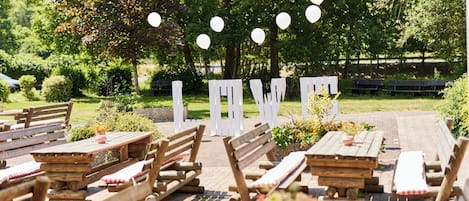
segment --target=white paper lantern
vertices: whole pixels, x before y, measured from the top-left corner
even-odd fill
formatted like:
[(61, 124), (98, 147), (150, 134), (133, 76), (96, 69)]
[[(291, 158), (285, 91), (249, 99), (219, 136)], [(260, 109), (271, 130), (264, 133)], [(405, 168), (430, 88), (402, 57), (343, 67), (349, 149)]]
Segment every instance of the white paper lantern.
[(210, 41), (211, 43), (209, 36), (205, 34), (201, 34), (197, 37), (196, 41), (197, 45), (201, 48), (204, 49), (208, 49), (210, 45)]
[(276, 17), (276, 22), (277, 26), (281, 29), (284, 30), (289, 26), (291, 22), (291, 18), (289, 14), (285, 12), (283, 12), (279, 13)]
[(210, 22), (210, 26), (213, 31), (217, 32), (221, 32), (223, 30), (224, 26), (224, 21), (221, 17), (217, 16), (216, 16), (212, 18), (211, 18)]
[(321, 11), (319, 7), (315, 5), (311, 5), (306, 9), (305, 14), (305, 15), (307, 19), (310, 23), (314, 23), (318, 21), (320, 19), (321, 15)]
[(152, 12), (148, 15), (147, 20), (150, 25), (154, 27), (158, 27), (161, 23), (161, 16), (156, 12)]
[(253, 41), (257, 43), (259, 45), (260, 45), (264, 42), (265, 38), (265, 32), (260, 28), (255, 28), (251, 33), (251, 37)]
[(319, 4), (320, 6), (323, 1), (324, 0), (311, 0), (312, 3), (319, 6)]

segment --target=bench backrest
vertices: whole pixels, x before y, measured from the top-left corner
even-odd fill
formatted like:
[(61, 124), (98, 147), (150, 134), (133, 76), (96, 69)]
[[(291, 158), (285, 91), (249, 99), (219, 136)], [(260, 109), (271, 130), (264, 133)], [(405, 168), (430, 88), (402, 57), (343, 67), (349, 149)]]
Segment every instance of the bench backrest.
[(27, 154), (31, 151), (47, 147), (66, 143), (65, 134), (64, 136), (65, 130), (61, 124), (48, 124), (50, 125), (45, 125), (17, 130), (7, 131), (1, 132), (0, 137), (0, 160), (8, 159), (11, 158)]
[(437, 124), (438, 124), (438, 129), (435, 136), (434, 135), (434, 140), (433, 140), (436, 147), (437, 154), (437, 158), (440, 162), (442, 171), (447, 166), (453, 151), (456, 141), (452, 135), (450, 130), (447, 125), (444, 121), (440, 120)]
[[(148, 181), (150, 185), (154, 184), (161, 169), (161, 167), (164, 161), (164, 157), (168, 147), (169, 142), (167, 139), (163, 138), (162, 139), (156, 140), (152, 142), (149, 146), (148, 152), (147, 153), (145, 157), (145, 159), (147, 162), (144, 167), (144, 170), (149, 169), (149, 177)], [(139, 200), (144, 198), (145, 197), (138, 199)]]
[(19, 185), (9, 187), (5, 189), (0, 190), (0, 200), (4, 200), (7, 201), (12, 200), (16, 198), (22, 197), (24, 201), (24, 196), (32, 192), (32, 196), (31, 200), (36, 201), (45, 201), (48, 191), (48, 189), (50, 185), (50, 180), (45, 176), (41, 176), (36, 178), (36, 180), (32, 180), (27, 182), (18, 184)]
[(164, 161), (171, 161), (164, 164), (163, 163), (162, 170), (168, 167), (178, 161), (170, 160), (186, 151), (190, 151), (188, 162), (196, 162), (196, 159), (203, 135), (205, 129), (205, 125), (199, 125), (181, 131), (172, 135), (165, 137), (169, 142), (168, 148), (165, 154)]
[(241, 196), (241, 200), (249, 200), (249, 190), (246, 183), (242, 170), (252, 164), (264, 155), (267, 154), (268, 158), (271, 159), (272, 155), (271, 151), (276, 145), (275, 141), (273, 140), (271, 131), (268, 124), (264, 123), (254, 129), (234, 138), (230, 137), (226, 137), (223, 139), (227, 153), (231, 168), (233, 172), (240, 196)]
[(353, 81), (352, 79), (353, 86), (357, 88), (369, 87), (373, 87), (380, 88), (384, 87), (384, 80), (380, 79), (354, 79)]
[(469, 138), (460, 137), (456, 142), (452, 150), (450, 158), (448, 163), (442, 171), (444, 171), (444, 176), (443, 181), (441, 185), (440, 191), (438, 193), (436, 200), (439, 201), (448, 200), (452, 192), (453, 187), (455, 180), (456, 182), (458, 172), (464, 158), (465, 153), (467, 149), (469, 142)]
[(69, 101), (71, 102), (67, 102), (42, 106), (32, 107), (23, 109), (23, 114), (16, 116), (17, 123), (24, 123), (24, 128), (30, 127), (33, 122), (45, 121), (58, 119), (63, 120), (64, 127), (68, 127), (70, 119), (73, 102)]

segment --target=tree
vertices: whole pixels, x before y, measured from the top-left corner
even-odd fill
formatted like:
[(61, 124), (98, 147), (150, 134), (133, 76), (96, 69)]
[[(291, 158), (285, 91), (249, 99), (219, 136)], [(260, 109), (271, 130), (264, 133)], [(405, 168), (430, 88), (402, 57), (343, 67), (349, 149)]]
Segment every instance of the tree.
[[(176, 47), (176, 42), (180, 37), (180, 27), (175, 23), (171, 19), (180, 8), (179, 2), (162, 0), (136, 1), (137, 0), (123, 1), (114, 0), (106, 1), (93, 0), (85, 1), (78, 1), (56, 0), (54, 3), (56, 9), (65, 15), (66, 20), (57, 27), (55, 31), (58, 33), (68, 33), (80, 37), (82, 43), (88, 52), (94, 55), (101, 55), (107, 57), (118, 57), (122, 58), (133, 66), (135, 92), (139, 93), (137, 67), (140, 58), (148, 56), (150, 52), (155, 50), (161, 52), (170, 51)], [(147, 22), (148, 13), (156, 11), (164, 18), (163, 23), (157, 28), (151, 27)]]
[(9, 53), (10, 53), (16, 48), (16, 44), (14, 39), (14, 35), (12, 33), (12, 26), (10, 21), (8, 18), (8, 14), (11, 7), (10, 2), (9, 0), (4, 0), (0, 1), (0, 49), (1, 49)]

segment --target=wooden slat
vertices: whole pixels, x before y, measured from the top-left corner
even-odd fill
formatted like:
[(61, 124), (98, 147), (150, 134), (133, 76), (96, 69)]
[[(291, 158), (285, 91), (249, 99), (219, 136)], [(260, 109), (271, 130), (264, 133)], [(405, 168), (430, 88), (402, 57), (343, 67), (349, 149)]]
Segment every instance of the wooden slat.
[(258, 136), (263, 133), (270, 132), (270, 131), (269, 127), (267, 123), (265, 123), (239, 136), (232, 139), (230, 143), (236, 150), (238, 146), (239, 146), (251, 139), (255, 137), (253, 136)]
[(33, 180), (23, 183), (4, 189), (0, 190), (0, 200), (8, 201), (9, 200), (20, 197), (29, 193), (33, 193), (32, 201), (44, 201), (50, 184), (50, 180), (46, 177), (40, 176), (42, 177), (39, 177), (35, 180)]
[(374, 158), (376, 158), (378, 155), (380, 151), (384, 137), (384, 133), (381, 131), (376, 131), (372, 133), (374, 133), (375, 137), (369, 149), (369, 151), (367, 155), (367, 157)]
[(68, 110), (68, 106), (64, 107), (66, 108), (61, 108), (46, 110), (33, 110), (34, 112), (33, 114), (33, 118), (37, 116), (45, 116), (53, 114), (59, 114), (63, 113), (64, 116), (65, 114)]
[(10, 142), (4, 143), (0, 143), (0, 151), (8, 150), (13, 149), (20, 147), (24, 147), (34, 145), (40, 144), (44, 144), (46, 142), (59, 139), (64, 138), (64, 133), (63, 131), (61, 132), (51, 133), (47, 134), (39, 135), (33, 137), (21, 139), (17, 139)]
[(444, 169), (448, 163), (455, 143), (455, 141), (450, 131), (447, 127), (445, 123), (442, 121), (438, 121), (438, 129), (434, 138), (434, 143), (436, 147), (437, 152), (439, 161), (441, 162), (441, 169)]
[(29, 121), (33, 122), (37, 122), (47, 120), (53, 119), (57, 119), (63, 117), (67, 116), (65, 115), (67, 114), (54, 114), (56, 115), (43, 116), (39, 116), (31, 118), (31, 120)]
[(313, 175), (330, 177), (351, 178), (371, 178), (372, 176), (372, 170), (370, 169), (350, 168), (328, 167), (316, 167), (314, 166), (310, 168)]
[(94, 156), (90, 154), (82, 154), (78, 153), (73, 155), (73, 159), (69, 154), (40, 154), (32, 153), (33, 157), (34, 157), (35, 161), (39, 162), (56, 163), (61, 163), (68, 162), (68, 163), (72, 162), (81, 163), (88, 163), (94, 161)]
[(270, 142), (266, 144), (259, 149), (248, 155), (244, 158), (238, 161), (237, 164), (239, 168), (239, 169), (243, 169), (248, 166), (250, 165), (258, 159), (263, 155), (264, 155), (269, 151), (273, 149), (276, 145), (274, 141), (270, 141)]
[(262, 146), (272, 140), (272, 135), (271, 133), (267, 133), (263, 135), (254, 139), (249, 143), (244, 144), (237, 147), (234, 153), (234, 155), (236, 159), (240, 159), (244, 157), (247, 154), (251, 152), (257, 148), (257, 147)]
[(62, 140), (55, 141), (45, 144), (41, 144), (25, 147), (24, 147), (17, 149), (1, 152), (0, 153), (0, 159), (6, 159), (24, 155), (29, 153), (34, 150), (40, 149), (52, 146), (61, 145), (66, 143), (66, 140), (64, 139)]
[(339, 167), (360, 168), (374, 168), (378, 165), (378, 161), (376, 159), (374, 160), (363, 160), (345, 159), (341, 159), (319, 158), (315, 158), (309, 157), (307, 160), (307, 164), (311, 166), (326, 167)]
[(46, 175), (53, 180), (58, 181), (83, 181), (85, 177), (84, 173), (80, 173), (62, 172), (50, 172), (46, 173)]
[(190, 134), (191, 133), (195, 132), (197, 129), (197, 127), (193, 127), (186, 129), (177, 133), (167, 137), (170, 142), (181, 137), (183, 137)]
[(322, 177), (318, 177), (318, 185), (323, 186), (340, 186), (346, 188), (361, 188), (365, 187), (365, 182), (363, 178), (342, 178), (328, 177), (324, 177), (320, 176)]
[(0, 137), (0, 141), (11, 139), (21, 138), (31, 136), (40, 133), (45, 133), (60, 130), (62, 130), (62, 125), (58, 124), (51, 124), (49, 125), (45, 125), (28, 128), (17, 130), (7, 131), (1, 132)]
[(166, 161), (175, 156), (183, 152), (192, 148), (192, 143), (190, 144), (188, 144), (184, 146), (178, 147), (172, 150), (168, 150), (166, 153), (165, 157), (165, 161)]
[(68, 163), (58, 164), (42, 163), (40, 167), (40, 168), (42, 171), (53, 172), (90, 172), (91, 168), (91, 165), (88, 163), (73, 163), (75, 164)]
[(445, 171), (445, 176), (442, 182), (441, 187), (441, 188), (436, 199), (437, 200), (447, 200), (451, 195), (452, 188), (457, 177), (457, 174), (464, 157), (466, 151), (469, 143), (469, 138), (466, 138), (460, 137), (456, 143), (452, 157), (454, 157), (454, 160), (450, 160), (450, 164), (448, 164), (447, 169), (451, 169), (451, 171)]
[(63, 190), (58, 191), (52, 190), (54, 191), (49, 192), (48, 196), (50, 200), (85, 200), (86, 196), (86, 191), (84, 190), (77, 191)]
[(179, 138), (174, 139), (170, 141), (170, 145), (168, 146), (168, 150), (173, 150), (181, 146), (183, 146), (187, 144), (191, 144), (194, 143), (195, 135), (195, 133), (190, 133), (185, 136), (182, 136)]

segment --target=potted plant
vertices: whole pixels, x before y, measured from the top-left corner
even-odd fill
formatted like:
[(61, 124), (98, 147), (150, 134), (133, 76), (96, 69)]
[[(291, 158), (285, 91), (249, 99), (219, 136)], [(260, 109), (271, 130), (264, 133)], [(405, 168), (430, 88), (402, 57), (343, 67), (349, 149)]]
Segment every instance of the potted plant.
[(353, 145), (354, 140), (354, 136), (360, 132), (364, 130), (364, 128), (362, 124), (353, 122), (354, 121), (349, 121), (345, 122), (341, 122), (340, 127), (339, 126), (338, 130), (344, 132), (343, 143), (344, 145), (349, 146)]
[(107, 138), (106, 136), (106, 132), (108, 129), (107, 125), (105, 123), (97, 122), (93, 127), (94, 132), (95, 130), (96, 137), (96, 141), (98, 144), (102, 144), (106, 143)]

